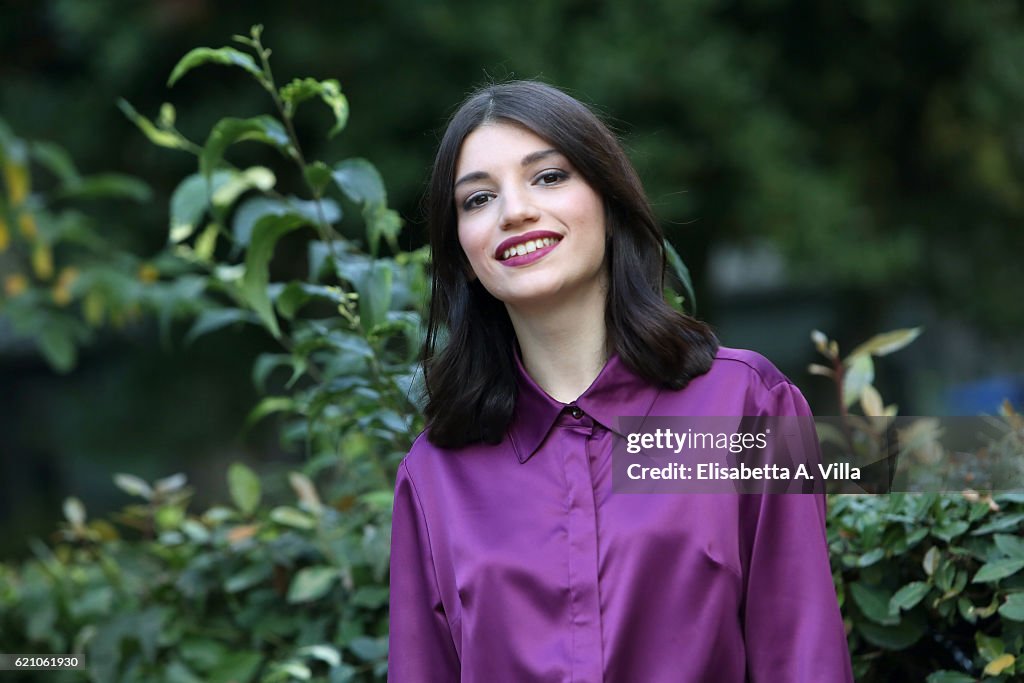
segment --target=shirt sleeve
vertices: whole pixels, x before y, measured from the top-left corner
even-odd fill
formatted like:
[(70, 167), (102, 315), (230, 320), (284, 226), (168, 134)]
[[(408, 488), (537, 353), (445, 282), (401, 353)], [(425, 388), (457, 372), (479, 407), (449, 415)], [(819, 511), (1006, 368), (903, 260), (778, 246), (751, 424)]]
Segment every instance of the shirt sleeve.
[(460, 664), (438, 589), (428, 529), (414, 482), (404, 461), (399, 469), (396, 483), (392, 527), (390, 569), (390, 629), (388, 659), (388, 681), (394, 683), (456, 683), (460, 678)]
[[(749, 680), (753, 683), (853, 683), (848, 646), (831, 575), (825, 525), (825, 498), (824, 494), (786, 493), (745, 496), (745, 534), (749, 549), (743, 613)], [(770, 400), (764, 408), (766, 415), (812, 417), (805, 400), (793, 384), (783, 382), (770, 390)]]

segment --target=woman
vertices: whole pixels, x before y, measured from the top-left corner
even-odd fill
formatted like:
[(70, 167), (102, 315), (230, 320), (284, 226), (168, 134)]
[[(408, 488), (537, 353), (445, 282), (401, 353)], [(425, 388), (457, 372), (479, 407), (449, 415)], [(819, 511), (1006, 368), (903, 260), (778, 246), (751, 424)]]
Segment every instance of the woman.
[(398, 683), (465, 681), (497, 683), (837, 682), (852, 680), (844, 632), (831, 579), (824, 529), (824, 499), (817, 495), (615, 495), (611, 490), (612, 448), (620, 416), (810, 415), (800, 392), (765, 359), (753, 352), (721, 348), (707, 326), (670, 308), (663, 299), (663, 239), (634, 170), (616, 139), (585, 105), (551, 86), (535, 82), (513, 82), (485, 87), (466, 100), (450, 121), (436, 158), (427, 201), (434, 276), (424, 360), (428, 429), (418, 437), (397, 476), (392, 536), (389, 680)]

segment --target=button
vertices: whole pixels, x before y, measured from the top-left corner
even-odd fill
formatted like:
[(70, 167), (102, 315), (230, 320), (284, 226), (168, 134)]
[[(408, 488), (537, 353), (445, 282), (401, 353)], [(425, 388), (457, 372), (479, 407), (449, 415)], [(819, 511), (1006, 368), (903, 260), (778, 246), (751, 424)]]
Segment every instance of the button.
[(571, 412), (572, 417), (578, 419), (582, 417), (583, 413), (582, 409), (577, 406), (573, 406)]

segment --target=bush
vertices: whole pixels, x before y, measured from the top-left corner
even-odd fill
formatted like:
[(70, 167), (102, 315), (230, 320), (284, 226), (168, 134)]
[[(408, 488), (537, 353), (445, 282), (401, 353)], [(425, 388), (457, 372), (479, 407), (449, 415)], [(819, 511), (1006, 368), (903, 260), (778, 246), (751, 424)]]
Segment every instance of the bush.
[[(386, 668), (389, 529), (395, 469), (423, 424), (414, 400), (417, 393), (416, 359), (423, 332), (417, 305), (426, 297), (425, 251), (403, 252), (396, 246), (401, 220), (388, 206), (383, 182), (373, 165), (364, 159), (345, 159), (332, 164), (307, 158), (295, 133), (295, 113), (310, 99), (326, 105), (332, 117), (331, 136), (345, 129), (349, 105), (337, 82), (307, 78), (276, 85), (258, 26), (249, 35), (235, 38), (246, 50), (197, 48), (186, 55), (170, 75), (171, 85), (199, 66), (213, 63), (241, 69), (268, 93), (275, 114), (217, 120), (203, 145), (187, 139), (176, 129), (174, 107), (165, 104), (154, 123), (123, 101), (120, 108), (154, 144), (195, 155), (199, 169), (181, 181), (171, 197), (168, 248), (147, 262), (116, 251), (82, 228), (45, 231), (47, 267), (8, 286), (0, 312), (37, 343), (56, 370), (70, 370), (87, 331), (127, 310), (159, 317), (167, 334), (174, 319), (192, 320), (185, 343), (231, 325), (258, 325), (280, 343), (281, 352), (262, 354), (253, 365), (253, 381), (269, 393), (251, 412), (249, 424), (273, 414), (283, 420), (282, 441), (307, 455), (305, 468), (288, 477), (297, 500), (264, 501), (258, 476), (240, 463), (230, 469), (228, 481), (232, 504), (197, 513), (188, 509), (190, 493), (181, 474), (151, 484), (122, 473), (115, 484), (142, 500), (114, 521), (87, 520), (82, 504), (70, 498), (56, 548), (33, 543), (34, 560), (0, 569), (0, 643), (5, 652), (84, 652), (88, 654), (90, 679), (97, 681), (365, 681), (382, 679)], [(46, 224), (64, 225), (44, 212), (56, 190), (29, 196), (25, 179), (3, 208)], [(305, 268), (271, 263), (279, 240), (299, 230), (310, 233)], [(247, 141), (269, 148), (272, 165), (235, 166), (224, 157), (234, 144)], [(76, 242), (91, 247), (87, 264), (72, 266), (74, 277), (57, 276), (61, 296), (49, 292), (54, 256), (71, 262), (80, 257)], [(9, 134), (2, 140), (7, 167), (29, 178), (27, 146)], [(362, 215), (362, 243), (341, 233), (343, 210)], [(272, 282), (271, 270), (287, 271), (292, 279)], [(285, 178), (297, 177), (292, 195)], [(33, 264), (43, 260), (26, 249)]]
[[(897, 493), (882, 495), (833, 495), (829, 499), (828, 534), (835, 584), (846, 627), (856, 675), (858, 681), (926, 680), (930, 683), (959, 683), (1016, 680), (1013, 673), (1024, 673), (1024, 573), (1024, 543), (1019, 532), (1024, 525), (1024, 493), (984, 494), (968, 489), (959, 494)], [(876, 462), (884, 435), (874, 429), (896, 415), (896, 406), (886, 406), (872, 384), (874, 376), (873, 356), (886, 355), (912, 342), (920, 330), (910, 328), (876, 336), (840, 359), (838, 345), (817, 331), (811, 336), (830, 366), (812, 365), (810, 371), (835, 380), (841, 415), (856, 452), (872, 454), (858, 462)], [(1024, 419), (1006, 402), (1002, 408), (1002, 442), (988, 445), (990, 449), (1001, 448), (1024, 466)], [(910, 448), (930, 447), (938, 437), (933, 431), (921, 430), (928, 438), (910, 442), (899, 455), (907, 458)], [(850, 413), (856, 407), (872, 422)]]

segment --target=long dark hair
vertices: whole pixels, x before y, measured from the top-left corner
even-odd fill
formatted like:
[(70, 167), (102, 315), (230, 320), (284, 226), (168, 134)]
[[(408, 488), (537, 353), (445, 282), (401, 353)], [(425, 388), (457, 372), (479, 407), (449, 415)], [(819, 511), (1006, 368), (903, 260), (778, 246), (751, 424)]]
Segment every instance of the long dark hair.
[(672, 309), (664, 300), (665, 257), (662, 232), (656, 222), (636, 172), (614, 134), (587, 106), (553, 86), (534, 81), (516, 81), (486, 86), (472, 94), (453, 115), (439, 144), (426, 199), (433, 272), (427, 330), (422, 357), (425, 376), (428, 439), (437, 446), (453, 448), (480, 441), (495, 443), (502, 441), (514, 411), (517, 393), (514, 354), (515, 333), (504, 304), (487, 292), (479, 281), (468, 279), (468, 261), (458, 241), (454, 195), (455, 167), (464, 139), (483, 123), (505, 122), (523, 126), (558, 149), (604, 201), (607, 233), (606, 254), (609, 287), (605, 314), (609, 351), (617, 352), (627, 366), (656, 385), (679, 389), (709, 369), (719, 344), (707, 325)]

